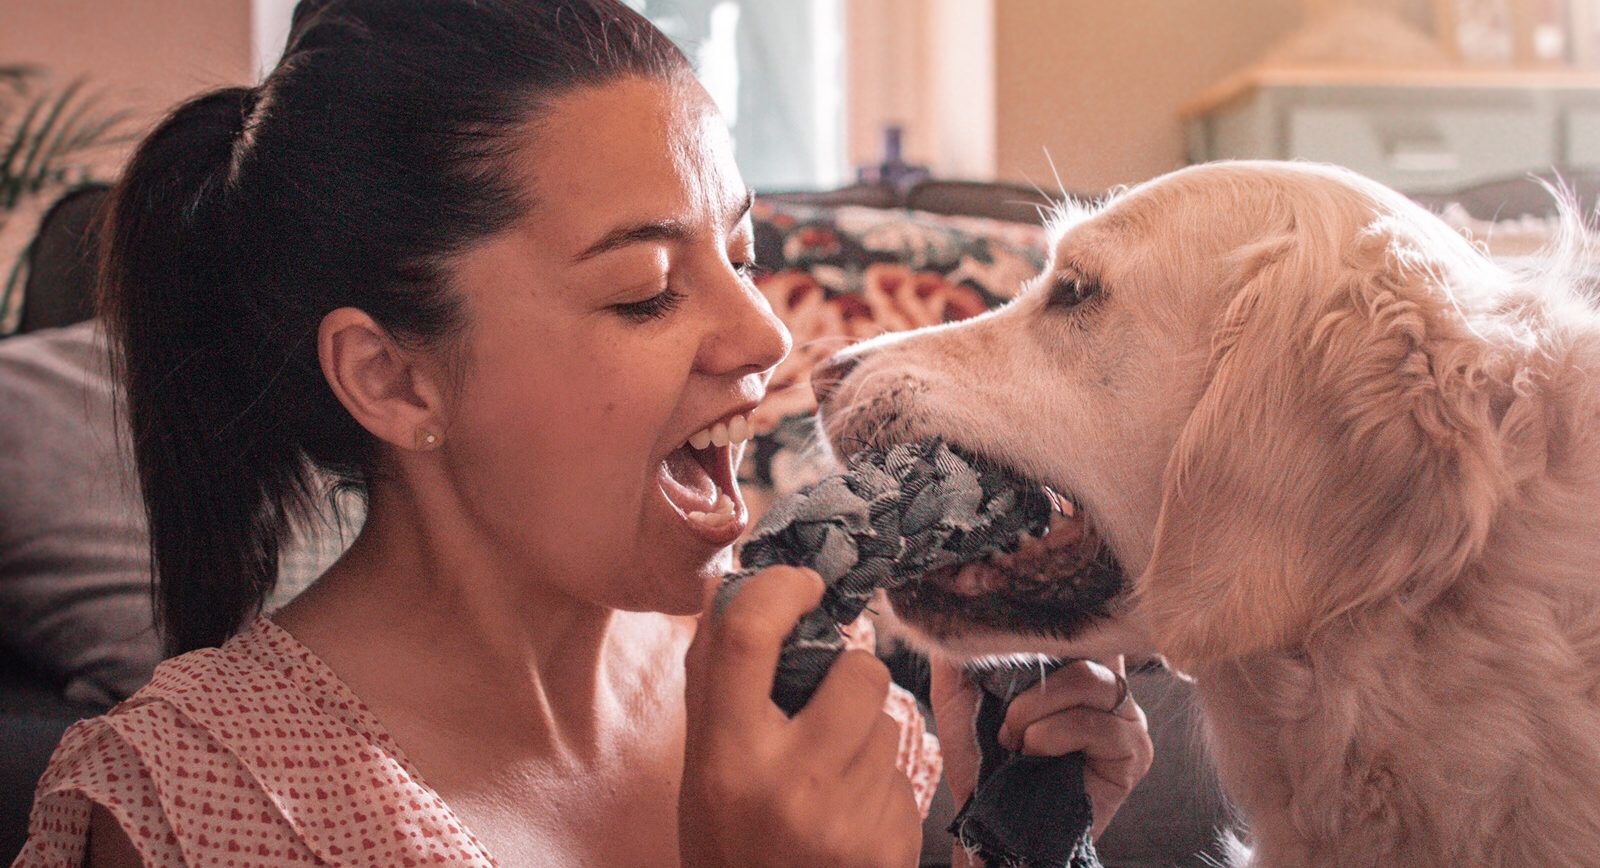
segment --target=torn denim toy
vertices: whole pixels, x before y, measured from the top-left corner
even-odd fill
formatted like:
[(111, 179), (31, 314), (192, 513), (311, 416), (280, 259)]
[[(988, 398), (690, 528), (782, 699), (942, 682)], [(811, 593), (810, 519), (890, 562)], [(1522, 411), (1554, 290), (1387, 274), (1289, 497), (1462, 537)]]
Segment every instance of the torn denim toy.
[[(877, 588), (892, 588), (933, 570), (978, 560), (993, 553), (1014, 551), (1022, 533), (1041, 535), (1048, 526), (1052, 504), (1040, 486), (959, 453), (937, 439), (854, 453), (845, 470), (774, 504), (741, 550), (741, 570), (727, 577), (716, 599), (719, 612), (753, 574), (775, 565), (806, 566), (820, 574), (827, 586), (820, 606), (800, 620), (782, 651), (773, 690), (773, 700), (791, 716), (804, 706), (845, 644), (839, 627), (858, 618)], [(1088, 835), (1093, 819), (1083, 787), (1082, 754), (1048, 758), (1012, 756), (995, 741), (1006, 703), (1017, 689), (1000, 698), (989, 692), (979, 710), (979, 746), (983, 759), (977, 790), (951, 829), (966, 848), (984, 856), (989, 865), (1096, 868), (1099, 864)], [(989, 672), (974, 674), (986, 686), (1006, 677)]]

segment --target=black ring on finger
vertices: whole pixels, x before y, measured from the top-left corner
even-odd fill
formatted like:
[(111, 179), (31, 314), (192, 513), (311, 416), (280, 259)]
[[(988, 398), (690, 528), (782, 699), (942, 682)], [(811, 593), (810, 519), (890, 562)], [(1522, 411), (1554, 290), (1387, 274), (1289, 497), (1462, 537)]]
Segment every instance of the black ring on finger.
[(1120, 672), (1112, 670), (1118, 690), (1118, 698), (1111, 708), (1107, 709), (1107, 713), (1119, 717), (1126, 717), (1122, 713), (1132, 700), (1131, 689), (1125, 676)]

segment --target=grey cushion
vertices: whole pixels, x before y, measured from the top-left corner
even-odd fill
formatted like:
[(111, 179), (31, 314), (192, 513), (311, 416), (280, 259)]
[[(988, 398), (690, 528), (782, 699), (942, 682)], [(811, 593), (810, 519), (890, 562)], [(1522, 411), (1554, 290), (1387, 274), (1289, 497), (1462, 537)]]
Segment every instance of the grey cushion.
[(1106, 868), (1199, 868), (1225, 864), (1221, 835), (1237, 826), (1215, 775), (1202, 731), (1194, 685), (1162, 668), (1130, 673), (1129, 687), (1146, 714), (1155, 750), (1153, 764), (1096, 843)]
[[(65, 698), (99, 706), (125, 697), (145, 682), (159, 658), (159, 643), (152, 627), (148, 546), (130, 451), (119, 436), (104, 345), (97, 321), (0, 340), (0, 644), (61, 684)], [(286, 550), (282, 582), (269, 608), (301, 589), (341, 551), (359, 519), (354, 517), (343, 533), (330, 526)]]

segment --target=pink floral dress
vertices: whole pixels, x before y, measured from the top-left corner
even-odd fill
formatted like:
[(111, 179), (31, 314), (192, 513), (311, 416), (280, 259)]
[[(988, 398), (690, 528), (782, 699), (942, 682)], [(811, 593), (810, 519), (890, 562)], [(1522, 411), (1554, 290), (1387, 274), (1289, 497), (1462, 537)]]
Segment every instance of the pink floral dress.
[[(268, 618), (262, 618), (220, 648), (195, 651), (162, 664), (146, 687), (106, 715), (78, 723), (66, 732), (37, 788), (28, 840), (15, 866), (75, 866), (82, 865), (92, 804), (103, 805), (121, 826), (147, 865), (276, 866), (298, 864), (413, 866), (442, 863), (491, 867), (496, 861), (423, 779), (381, 724), (323, 662)], [(913, 781), (920, 806), (925, 812), (940, 773), (938, 743), (923, 733), (922, 719), (909, 695), (896, 694), (887, 709), (902, 723), (901, 765)]]

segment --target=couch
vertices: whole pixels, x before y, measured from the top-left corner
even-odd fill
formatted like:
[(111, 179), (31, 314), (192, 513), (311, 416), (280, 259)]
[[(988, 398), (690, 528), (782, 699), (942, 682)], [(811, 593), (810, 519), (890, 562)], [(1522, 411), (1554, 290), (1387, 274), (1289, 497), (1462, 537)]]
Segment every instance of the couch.
[[(62, 733), (73, 721), (102, 712), (146, 680), (160, 657), (151, 619), (147, 540), (127, 443), (119, 436), (103, 335), (91, 314), (95, 270), (93, 221), (107, 190), (91, 185), (63, 197), (45, 214), (29, 251), (19, 332), (0, 341), (0, 511), (0, 746), (0, 862), (8, 862), (22, 844), (34, 784)], [(281, 586), (268, 605), (278, 605), (304, 586), (340, 553), (348, 534), (320, 524), (307, 527), (283, 554)], [(359, 504), (346, 502), (341, 509), (359, 519)]]
[[(148, 573), (136, 496), (130, 485), (105, 482), (128, 478), (127, 457), (110, 423), (110, 384), (92, 314), (96, 215), (106, 190), (92, 186), (66, 196), (46, 215), (31, 248), (20, 334), (0, 341), (0, 454), (7, 455), (6, 430), (13, 431), (12, 463), (0, 462), (0, 677), (0, 862), (9, 860), (22, 841), (33, 784), (61, 733), (74, 720), (100, 712), (135, 688), (157, 657), (149, 627)], [(905, 188), (865, 184), (827, 192), (766, 195), (757, 203), (757, 261), (772, 269), (759, 283), (796, 335), (796, 352), (775, 375), (773, 397), (756, 416), (757, 437), (740, 472), (754, 507), (815, 477), (808, 377), (810, 366), (845, 340), (896, 329), (961, 319), (1003, 302), (1044, 261), (1045, 243), (1039, 211), (1049, 200), (1036, 189), (1002, 184), (927, 181)], [(1230, 821), (1198, 736), (1190, 687), (1158, 666), (1147, 666), (1129, 679), (1152, 724), (1158, 761), (1100, 842), (1109, 865), (1201, 865), (1215, 855), (1214, 838)], [(1460, 222), (1518, 219), (1525, 231), (1551, 210), (1551, 197), (1526, 178), (1425, 200)], [(348, 535), (309, 532), (286, 558), (289, 573), (278, 602), (305, 584), (341, 547)], [(950, 840), (941, 830), (955, 808), (943, 799), (928, 824), (927, 865), (948, 858)], [(885, 646), (896, 680), (925, 693), (926, 676), (915, 655)], [(35, 407), (39, 385), (74, 389), (66, 406)], [(1568, 179), (1584, 208), (1593, 210), (1600, 178)], [(19, 542), (16, 527), (31, 521), (36, 532)], [(95, 480), (101, 488), (73, 487), (82, 480)], [(88, 551), (94, 563), (78, 569)]]

